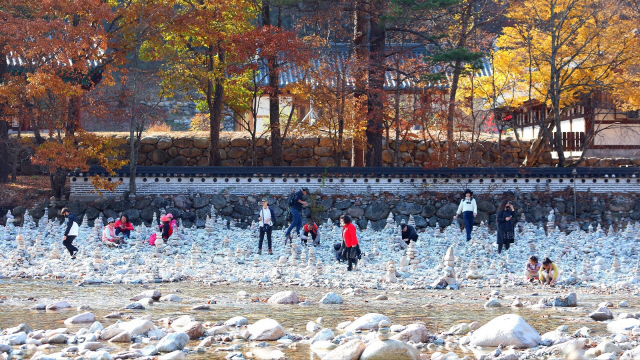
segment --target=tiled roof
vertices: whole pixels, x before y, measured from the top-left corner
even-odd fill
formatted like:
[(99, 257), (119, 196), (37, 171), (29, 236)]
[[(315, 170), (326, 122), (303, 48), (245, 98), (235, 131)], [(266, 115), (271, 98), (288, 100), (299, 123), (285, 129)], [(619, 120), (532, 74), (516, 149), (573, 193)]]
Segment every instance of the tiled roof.
[[(343, 68), (354, 50), (347, 44), (338, 44), (326, 49), (320, 50), (320, 55), (313, 59), (310, 69), (306, 70), (285, 60), (281, 62), (278, 83), (281, 88), (300, 81), (312, 82), (313, 72), (329, 64), (335, 64), (337, 72), (344, 72)], [(449, 85), (450, 74), (446, 73), (446, 81), (435, 83), (422, 79), (418, 75), (407, 77), (401, 74), (402, 81), (397, 85), (397, 72), (389, 69), (385, 74), (384, 90), (395, 90), (397, 87), (402, 90), (411, 90), (437, 87), (445, 90)], [(401, 66), (408, 59), (412, 60), (427, 67), (424, 58), (429, 54), (429, 50), (424, 46), (419, 44), (404, 44), (404, 50), (391, 44), (384, 49), (388, 53), (392, 51), (402, 53), (400, 61)], [(266, 72), (266, 65), (262, 62), (258, 62), (259, 73), (258, 78), (261, 85), (268, 85), (268, 79)], [(491, 68), (488, 59), (482, 58), (481, 67), (478, 72), (478, 76), (486, 76), (491, 74)], [(354, 86), (353, 74), (347, 68), (346, 75), (346, 83), (349, 88)], [(430, 70), (433, 74), (441, 72), (442, 67), (438, 66)], [(393, 67), (394, 60), (392, 55), (388, 60), (388, 67)], [(327, 80), (329, 86), (336, 86), (336, 79)]]

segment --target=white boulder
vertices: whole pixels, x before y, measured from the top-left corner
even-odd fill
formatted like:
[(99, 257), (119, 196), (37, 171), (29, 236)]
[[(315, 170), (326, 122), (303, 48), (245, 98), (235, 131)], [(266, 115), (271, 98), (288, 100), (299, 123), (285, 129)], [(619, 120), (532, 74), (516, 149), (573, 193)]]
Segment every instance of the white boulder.
[(268, 318), (262, 319), (253, 324), (248, 326), (248, 330), (250, 334), (250, 340), (261, 341), (270, 341), (279, 339), (285, 335), (285, 332), (281, 325), (275, 320)]
[(89, 312), (84, 312), (86, 313), (79, 314), (69, 318), (64, 321), (65, 325), (69, 325), (87, 323), (91, 323), (95, 322), (95, 317), (93, 313)]
[(529, 348), (537, 346), (541, 343), (541, 337), (535, 329), (525, 322), (523, 318), (514, 314), (506, 314), (493, 319), (488, 323), (476, 330), (471, 337), (470, 344), (475, 346), (488, 347), (495, 347), (501, 344), (504, 346), (512, 346), (516, 348)]
[(359, 330), (371, 330), (378, 329), (378, 324), (382, 321), (386, 321), (390, 322), (389, 318), (384, 315), (376, 313), (370, 313), (360, 317), (345, 327), (345, 330), (353, 332)]
[(273, 304), (298, 304), (299, 300), (296, 293), (292, 291), (282, 291), (284, 292), (279, 292), (273, 295), (268, 299), (268, 303)]
[(354, 339), (344, 344), (339, 346), (330, 352), (321, 359), (323, 360), (359, 360), (366, 347), (367, 347), (363, 341), (359, 339)]

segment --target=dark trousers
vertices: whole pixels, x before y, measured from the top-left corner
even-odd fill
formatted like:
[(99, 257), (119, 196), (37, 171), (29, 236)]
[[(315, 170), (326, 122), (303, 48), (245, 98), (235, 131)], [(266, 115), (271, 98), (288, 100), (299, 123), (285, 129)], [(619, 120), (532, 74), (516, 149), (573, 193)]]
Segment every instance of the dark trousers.
[[(307, 231), (303, 232), (303, 235), (308, 237), (310, 233), (312, 239), (314, 243), (317, 237), (317, 233), (313, 232), (305, 232)], [(302, 241), (305, 245), (307, 242), (306, 238), (305, 240), (302, 240)]]
[(125, 237), (129, 238), (131, 230), (128, 229), (124, 230), (119, 229), (121, 228), (116, 228), (115, 230), (115, 234), (117, 235), (121, 234)]
[[(501, 253), (503, 248), (503, 244), (502, 243), (498, 243), (498, 251), (499, 255)], [(509, 249), (510, 247), (510, 243), (508, 242), (504, 244), (504, 247), (505, 251)]]
[(467, 241), (471, 239), (471, 233), (473, 228), (474, 220), (473, 212), (471, 211), (466, 211), (462, 213), (463, 217), (463, 218), (465, 226)]
[(68, 236), (67, 235), (66, 240), (63, 241), (63, 244), (67, 249), (72, 256), (73, 254), (73, 252), (78, 250), (72, 243), (76, 237), (77, 236)]
[(261, 251), (264, 238), (265, 232), (267, 236), (268, 248), (270, 250), (272, 250), (272, 228), (273, 227), (266, 224), (261, 227), (260, 226), (259, 235), (259, 251), (260, 249)]
[(299, 236), (300, 234), (300, 230), (302, 227), (302, 220), (300, 211), (294, 208), (291, 208), (290, 210), (292, 217), (292, 222), (290, 226), (287, 230), (285, 236), (290, 236), (291, 231), (295, 226), (296, 230), (296, 235)]
[(352, 271), (353, 269), (353, 265), (357, 265), (357, 259), (353, 258), (349, 258), (348, 261), (348, 271)]

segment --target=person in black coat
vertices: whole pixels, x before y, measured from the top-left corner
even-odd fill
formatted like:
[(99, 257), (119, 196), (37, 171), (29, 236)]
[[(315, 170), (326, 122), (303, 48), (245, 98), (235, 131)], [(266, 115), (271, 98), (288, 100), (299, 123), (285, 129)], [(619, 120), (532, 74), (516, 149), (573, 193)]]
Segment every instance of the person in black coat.
[(414, 227), (403, 223), (401, 225), (402, 240), (408, 245), (409, 245), (411, 241), (417, 242), (418, 238), (418, 235)]
[(514, 243), (514, 236), (516, 213), (513, 206), (508, 199), (504, 199), (499, 208), (497, 214), (497, 235), (498, 253), (501, 253), (502, 249), (508, 250), (511, 244)]

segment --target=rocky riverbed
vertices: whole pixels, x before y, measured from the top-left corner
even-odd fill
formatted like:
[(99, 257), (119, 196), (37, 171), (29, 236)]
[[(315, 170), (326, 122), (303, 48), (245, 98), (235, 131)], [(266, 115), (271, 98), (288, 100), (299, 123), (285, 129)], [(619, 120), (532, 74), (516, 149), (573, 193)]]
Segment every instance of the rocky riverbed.
[[(346, 272), (346, 264), (336, 264), (332, 247), (341, 232), (331, 223), (322, 225), (320, 247), (284, 246), (283, 231), (274, 231), (274, 255), (257, 255), (257, 227), (230, 229), (212, 213), (203, 229), (183, 228), (165, 244), (153, 248), (143, 242), (153, 231), (139, 226), (127, 246), (109, 247), (98, 240), (99, 229), (83, 224), (76, 245), (82, 250), (75, 261), (59, 243), (64, 226), (45, 217), (36, 226), (28, 217), (22, 227), (0, 227), (0, 329), (0, 357), (47, 359), (69, 358), (96, 359), (160, 358), (165, 359), (227, 358), (418, 359), (525, 359), (640, 358), (639, 270), (637, 250), (638, 224), (626, 223), (618, 228), (578, 230), (569, 233), (525, 224), (517, 230), (516, 243), (507, 253), (496, 254), (493, 233), (483, 224), (474, 231), (474, 240), (467, 243), (457, 227), (437, 228), (421, 233), (417, 245), (403, 248), (393, 216), (381, 232), (364, 229), (357, 232), (364, 255), (355, 272)], [(542, 287), (526, 282), (521, 274), (529, 254), (554, 258), (562, 272), (556, 287)]]

